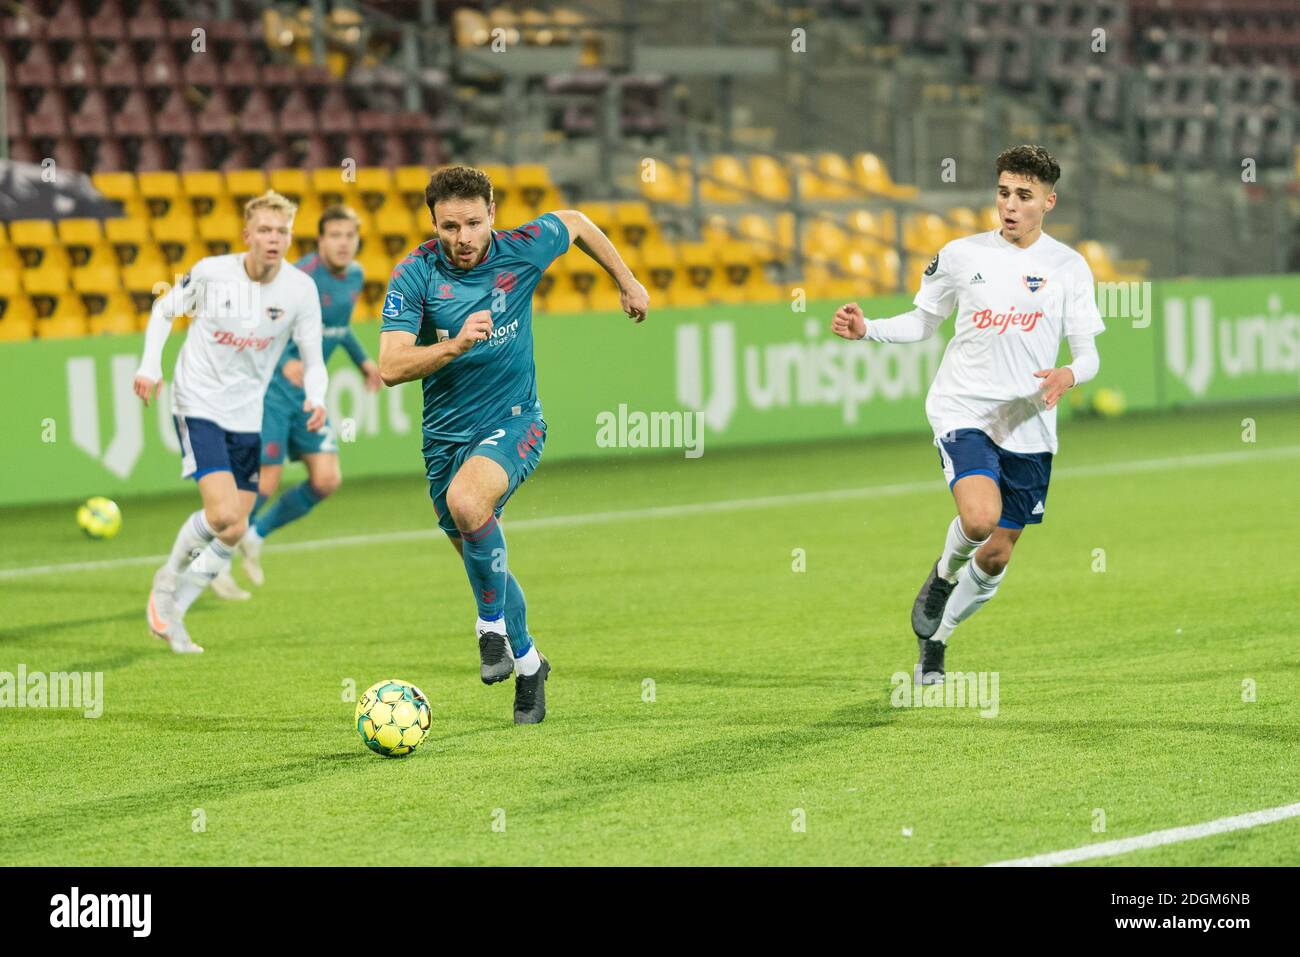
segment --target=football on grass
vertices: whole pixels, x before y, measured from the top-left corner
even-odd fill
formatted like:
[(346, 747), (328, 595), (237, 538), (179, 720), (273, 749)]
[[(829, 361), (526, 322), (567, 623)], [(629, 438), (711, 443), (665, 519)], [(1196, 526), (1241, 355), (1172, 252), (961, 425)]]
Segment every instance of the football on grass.
[(94, 539), (110, 539), (120, 530), (122, 520), (120, 511), (116, 503), (106, 497), (91, 497), (77, 509), (77, 522), (87, 536)]
[(356, 727), (367, 747), (380, 755), (398, 757), (411, 753), (422, 742), (430, 727), (431, 713), (426, 696), (415, 685), (396, 679), (386, 679), (369, 687), (359, 699), (355, 714)]

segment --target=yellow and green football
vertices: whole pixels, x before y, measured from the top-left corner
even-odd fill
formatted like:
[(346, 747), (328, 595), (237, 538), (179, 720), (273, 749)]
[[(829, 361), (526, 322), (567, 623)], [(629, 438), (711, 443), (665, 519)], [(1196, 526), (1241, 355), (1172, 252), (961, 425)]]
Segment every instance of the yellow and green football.
[(77, 509), (77, 522), (87, 536), (94, 539), (110, 539), (120, 530), (122, 520), (120, 510), (114, 501), (98, 495), (89, 499)]
[(369, 687), (359, 699), (355, 714), (356, 727), (366, 746), (376, 753), (390, 757), (399, 757), (409, 754), (423, 741), (430, 727), (431, 711), (427, 698), (416, 686), (398, 679), (385, 679)]

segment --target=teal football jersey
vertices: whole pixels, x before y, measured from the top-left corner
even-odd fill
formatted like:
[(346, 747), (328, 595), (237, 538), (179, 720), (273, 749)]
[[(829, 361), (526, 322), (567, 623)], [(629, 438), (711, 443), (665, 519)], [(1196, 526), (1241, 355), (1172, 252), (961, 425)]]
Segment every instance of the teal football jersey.
[(405, 331), (414, 334), (422, 346), (456, 337), (468, 315), (481, 310), (492, 311), (493, 335), (423, 379), (423, 432), (425, 443), (466, 443), (480, 430), (514, 414), (540, 415), (532, 332), (532, 295), (545, 269), (570, 246), (568, 227), (553, 213), (547, 213), (513, 230), (494, 230), (484, 260), (468, 270), (454, 266), (447, 258), (438, 240), (431, 240), (414, 249), (394, 269), (383, 306), (381, 331)]
[[(321, 302), (322, 324), (322, 352), (324, 361), (328, 363), (335, 349), (342, 346), (356, 365), (360, 366), (368, 357), (352, 330), (350, 323), (355, 304), (362, 291), (364, 279), (362, 267), (354, 261), (347, 268), (342, 276), (333, 273), (317, 253), (310, 253), (294, 263), (315, 281)], [(285, 348), (267, 390), (267, 399), (283, 403), (295, 410), (301, 410), (306, 397), (304, 390), (291, 384), (281, 371), (286, 360), (301, 359), (296, 345), (291, 341)]]

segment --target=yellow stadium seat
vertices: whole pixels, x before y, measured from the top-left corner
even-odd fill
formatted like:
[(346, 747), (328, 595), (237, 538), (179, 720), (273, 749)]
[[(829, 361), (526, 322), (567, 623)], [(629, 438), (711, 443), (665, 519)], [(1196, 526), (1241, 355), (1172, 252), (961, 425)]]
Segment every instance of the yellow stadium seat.
[(100, 172), (92, 175), (92, 184), (105, 198), (125, 203), (139, 198), (135, 174), (131, 172)]
[(648, 158), (641, 161), (638, 176), (642, 195), (651, 201), (675, 204), (684, 204), (690, 202), (691, 186), (691, 175), (688, 169), (676, 167), (671, 161), (665, 158)]
[(948, 236), (949, 240), (965, 237), (980, 231), (979, 219), (975, 211), (966, 207), (952, 207), (947, 212), (946, 217), (948, 221)]
[(904, 242), (909, 253), (931, 257), (947, 242), (947, 227), (943, 219), (935, 214), (919, 213), (908, 217), (904, 225)]
[(708, 175), (701, 179), (700, 190), (701, 198), (710, 202), (729, 204), (743, 202), (748, 198), (749, 188), (749, 179), (744, 166), (738, 158), (729, 154), (717, 154), (711, 157), (708, 167)]
[(571, 288), (562, 288), (558, 283), (547, 295), (545, 301), (548, 314), (576, 314), (585, 312), (588, 308), (586, 296)]
[(651, 232), (656, 231), (656, 225), (647, 203), (636, 200), (619, 202), (611, 204), (620, 237), (624, 242), (632, 246), (639, 246)]
[(29, 298), (23, 292), (6, 293), (0, 289), (0, 341), (21, 341), (31, 339), (34, 334), (34, 324), (36, 320), (36, 312)]
[(25, 265), (29, 267), (40, 265), (51, 249), (60, 248), (53, 221), (46, 220), (17, 220), (11, 222), (9, 230), (11, 243), (18, 251)]
[(40, 296), (59, 297), (69, 290), (70, 270), (64, 265), (47, 261), (37, 268), (28, 268), (22, 272), (22, 283), (25, 291), (34, 298)]
[(226, 170), (225, 179), (227, 191), (241, 208), (250, 199), (266, 192), (269, 187), (267, 176), (263, 170), (258, 169)]
[(63, 219), (57, 223), (57, 232), (74, 265), (83, 265), (90, 257), (91, 251), (102, 242), (103, 232), (100, 221), (95, 219)]
[(536, 208), (548, 191), (554, 188), (545, 164), (525, 163), (515, 165), (513, 169), (513, 184), (523, 202), (530, 207)]
[(136, 219), (117, 218), (104, 221), (104, 230), (106, 238), (113, 247), (119, 262), (124, 265), (133, 262), (139, 254), (141, 247), (149, 241), (148, 227), (144, 221)]
[(161, 245), (166, 244), (187, 243), (196, 238), (198, 234), (195, 220), (187, 210), (179, 210), (172, 215), (166, 217), (153, 219), (150, 223), (150, 230), (154, 239)]
[(783, 201), (790, 198), (790, 185), (788, 173), (784, 165), (774, 157), (760, 154), (750, 157), (748, 167), (751, 186), (754, 192), (765, 199)]
[(362, 169), (345, 168), (341, 166), (316, 168), (305, 174), (308, 186), (303, 190), (303, 195), (314, 194), (322, 207), (338, 204), (357, 206), (360, 202), (360, 194), (352, 177), (360, 177)]
[(812, 254), (832, 258), (841, 254), (848, 244), (848, 236), (842, 228), (830, 220), (819, 217), (805, 222), (803, 247)]
[(820, 200), (825, 198), (825, 188), (811, 158), (805, 154), (799, 153), (788, 153), (785, 157), (792, 175), (797, 183), (801, 200)]
[(486, 174), (492, 184), (494, 201), (500, 204), (511, 197), (515, 187), (512, 167), (506, 164), (480, 164), (478, 168)]
[(296, 203), (301, 203), (307, 196), (314, 196), (315, 191), (312, 187), (309, 175), (305, 170), (294, 168), (283, 168), (271, 171), (268, 180), (271, 189), (291, 199)]
[(488, 19), (482, 12), (470, 8), (460, 7), (453, 12), (453, 28), (456, 46), (464, 48), (483, 46), (492, 38)]
[(131, 299), (125, 292), (117, 291), (108, 295), (102, 309), (90, 315), (88, 326), (91, 335), (106, 334), (127, 334), (137, 330), (138, 316)]
[(497, 229), (513, 229), (529, 221), (532, 217), (531, 209), (518, 203), (510, 203), (503, 205), (498, 205), (493, 226)]
[(121, 280), (120, 273), (115, 263), (99, 263), (72, 269), (71, 284), (75, 291), (84, 295), (106, 295), (121, 289)]
[(394, 177), (396, 189), (404, 198), (409, 206), (414, 209), (425, 205), (425, 191), (431, 179), (432, 171), (424, 166), (404, 166), (396, 169)]
[(854, 176), (861, 188), (869, 193), (886, 195), (891, 197), (913, 199), (918, 195), (918, 189), (914, 186), (908, 186), (894, 183), (887, 169), (879, 157), (872, 153), (865, 152), (854, 155), (852, 162)]
[(362, 167), (357, 170), (356, 192), (361, 205), (366, 211), (373, 213), (381, 209), (388, 210), (402, 205), (400, 195), (396, 189), (392, 171), (382, 167)]
[[(179, 174), (174, 171), (151, 171), (137, 174), (137, 181), (140, 193), (147, 204), (152, 217), (157, 218), (168, 216), (173, 209), (181, 212), (183, 194)], [(189, 209), (183, 212), (190, 213)]]
[(615, 231), (616, 216), (612, 204), (608, 202), (584, 202), (579, 209), (591, 220), (594, 225), (607, 235), (613, 235)]
[(189, 202), (191, 213), (198, 218), (210, 214), (220, 199), (228, 199), (223, 175), (216, 171), (185, 171), (180, 174), (182, 189)]
[(859, 194), (855, 184), (852, 166), (840, 153), (820, 153), (816, 159), (816, 168), (821, 177), (825, 198), (841, 200), (856, 198)]

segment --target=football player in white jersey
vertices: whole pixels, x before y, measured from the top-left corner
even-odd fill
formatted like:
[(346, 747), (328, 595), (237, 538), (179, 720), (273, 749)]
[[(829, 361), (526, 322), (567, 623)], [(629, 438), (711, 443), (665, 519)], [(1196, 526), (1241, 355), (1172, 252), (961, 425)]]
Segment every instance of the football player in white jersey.
[(203, 506), (183, 522), (168, 559), (156, 572), (146, 609), (150, 630), (179, 653), (203, 651), (189, 637), (184, 621), (185, 612), (214, 577), (229, 565), (234, 548), (244, 534), (258, 486), (263, 397), (282, 351), (291, 337), (303, 359), (308, 429), (316, 431), (325, 423), (326, 370), (322, 357), (321, 306), (313, 279), (283, 259), (290, 244), (296, 206), (285, 197), (270, 191), (246, 203), (243, 235), (247, 252), (201, 259), (184, 279), (155, 302), (147, 329), (144, 354), (134, 382), (134, 392), (147, 404), (162, 388), (162, 352), (174, 318), (184, 313), (192, 318), (176, 364), (172, 394), (173, 414), (182, 454), (182, 477), (196, 479)]
[[(836, 311), (831, 329), (842, 338), (906, 343), (929, 338), (956, 306), (956, 326), (926, 399), (926, 411), (958, 514), (949, 526), (943, 550), (915, 600), (911, 620), (920, 647), (915, 679), (918, 684), (943, 683), (945, 646), (955, 627), (995, 595), (1023, 527), (1043, 521), (1052, 459), (1057, 450), (1056, 403), (1065, 391), (1094, 377), (1100, 367), (1094, 337), (1105, 329), (1096, 305), (1092, 272), (1081, 255), (1042, 231), (1044, 217), (1055, 205), (1060, 166), (1043, 147), (1024, 145), (1005, 150), (997, 159), (997, 207), (1001, 228), (948, 242), (927, 267), (911, 313), (868, 322), (856, 302), (846, 304)], [(1054, 366), (1063, 336), (1069, 342), (1072, 363), (1058, 368)]]

